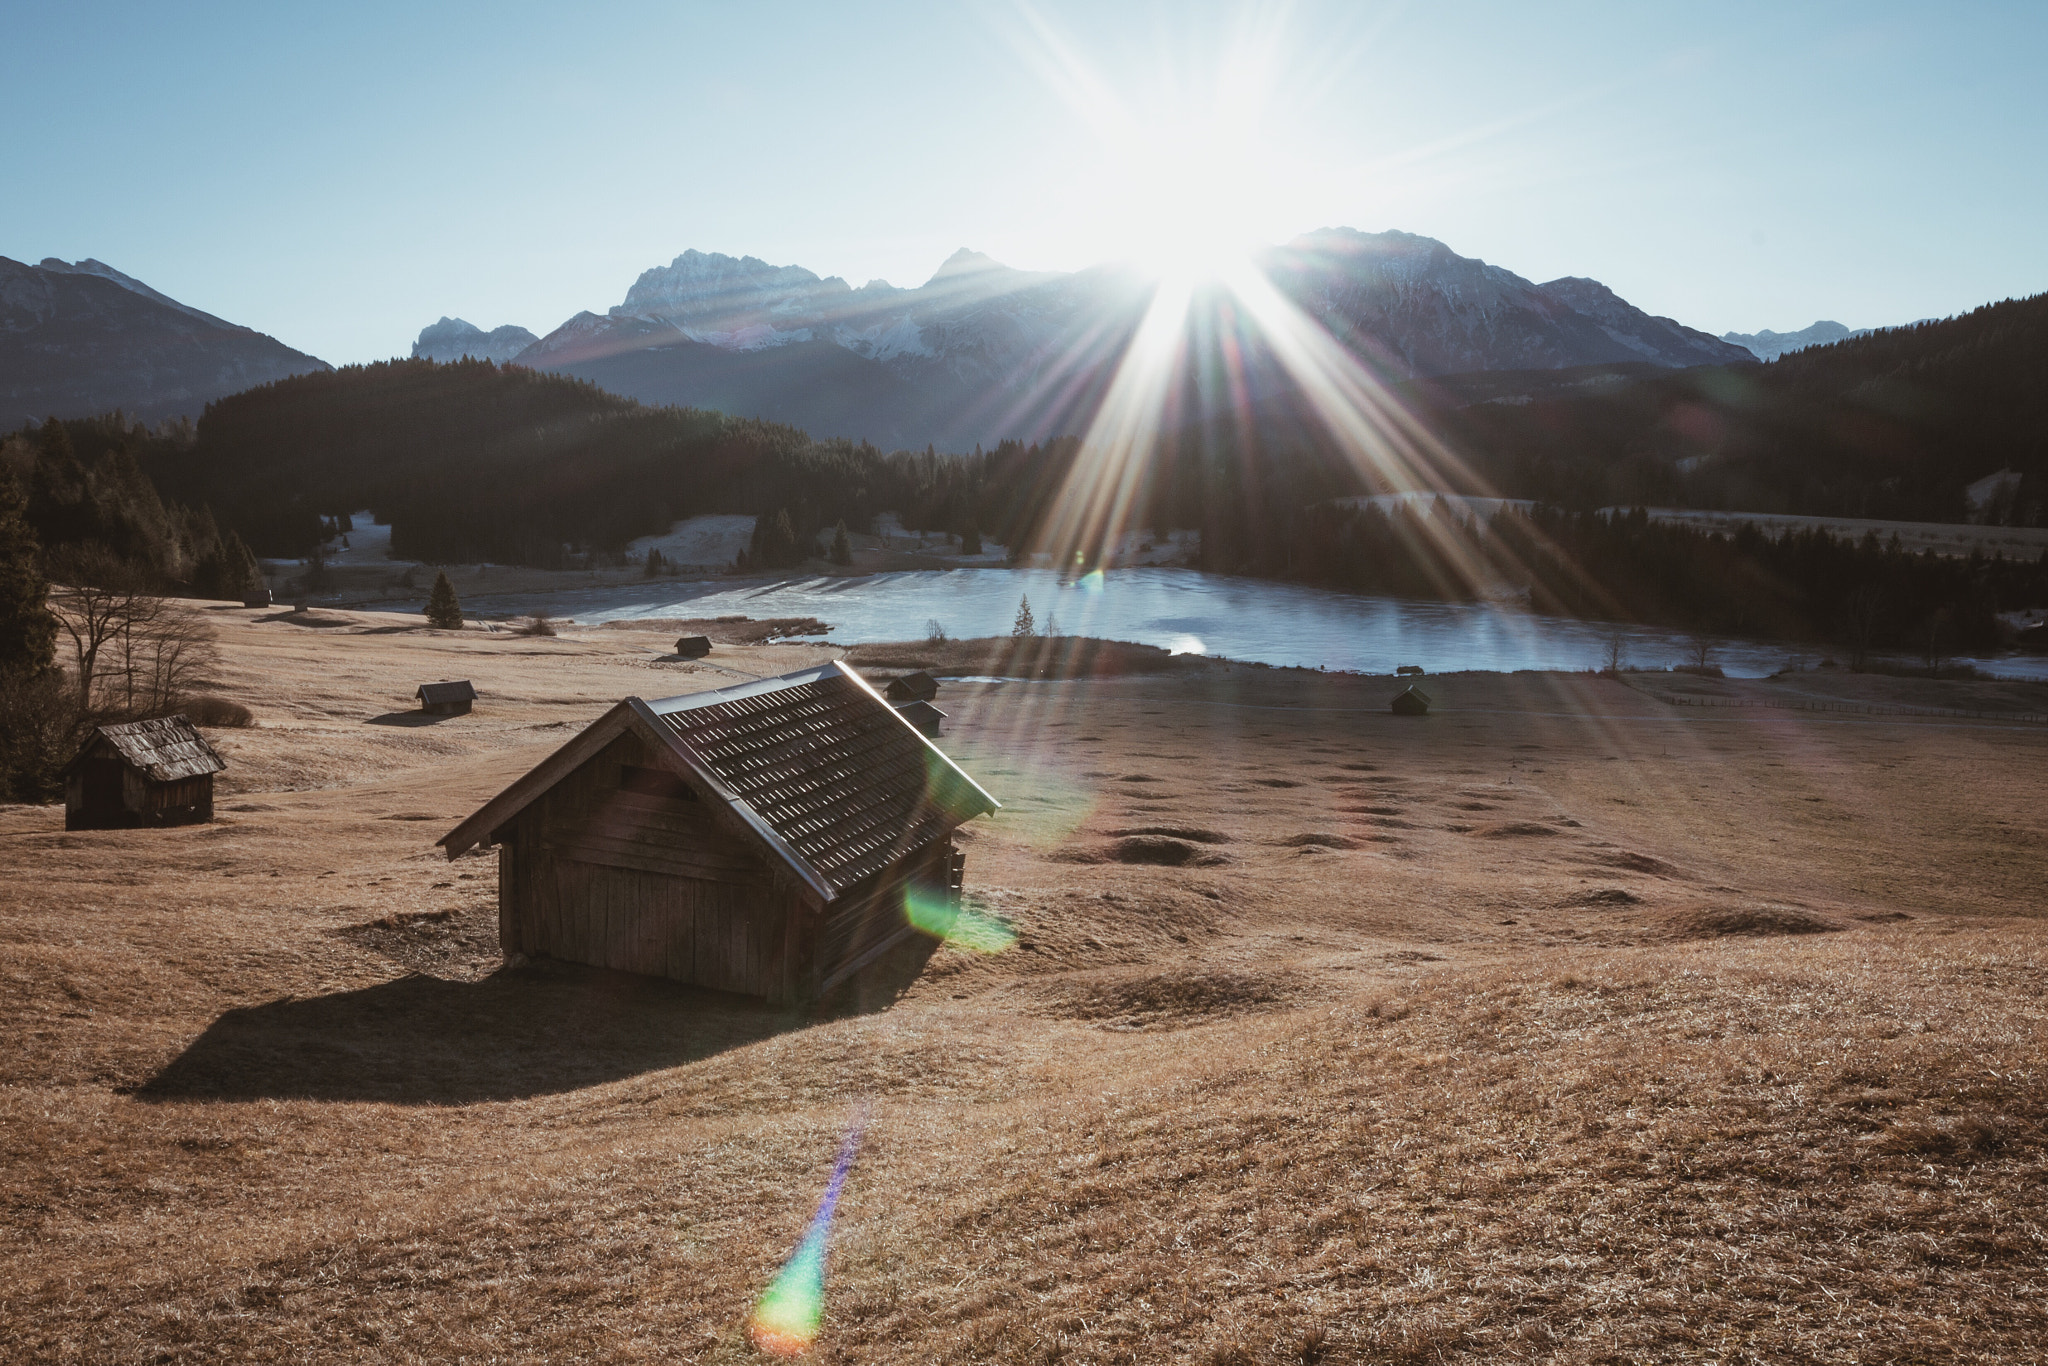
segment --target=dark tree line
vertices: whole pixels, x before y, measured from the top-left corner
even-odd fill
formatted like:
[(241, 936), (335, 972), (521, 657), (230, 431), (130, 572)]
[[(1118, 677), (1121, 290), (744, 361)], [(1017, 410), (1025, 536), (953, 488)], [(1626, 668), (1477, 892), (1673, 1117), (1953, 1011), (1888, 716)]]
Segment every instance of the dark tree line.
[(1729, 536), (1651, 520), (1641, 509), (1617, 515), (1537, 507), (1526, 513), (1507, 509), (1485, 521), (1460, 521), (1441, 505), (1431, 511), (1323, 504), (1304, 510), (1288, 540), (1287, 576), (1362, 593), (1445, 599), (1470, 598), (1500, 585), (1527, 591), (1534, 611), (1675, 627), (1707, 634), (1799, 640), (1838, 646), (1856, 663), (1871, 650), (1903, 651), (1927, 657), (1995, 650), (2007, 642), (1996, 613), (2048, 603), (2048, 561), (1910, 553), (1893, 540), (1839, 538), (1818, 530), (1769, 537), (1748, 523)]
[(165, 502), (138, 459), (174, 446), (186, 436), (176, 429), (152, 432), (113, 413), (101, 418), (60, 422), (52, 417), (39, 428), (26, 428), (0, 442), (0, 465), (25, 492), (24, 519), (52, 564), (63, 564), (87, 552), (120, 563), (126, 573), (152, 588), (202, 597), (237, 599), (262, 584), (253, 555), (235, 529), (221, 530), (210, 508)]
[[(1429, 419), (1504, 494), (1580, 509), (1644, 505), (1918, 521), (1984, 520), (2013, 526), (2048, 524), (2048, 295), (1991, 304), (1955, 318), (1892, 329), (1790, 354), (1768, 365), (1680, 371), (1599, 387), (1580, 397), (1433, 407)], [(1981, 509), (1966, 503), (1966, 487), (2004, 469), (2017, 475)]]

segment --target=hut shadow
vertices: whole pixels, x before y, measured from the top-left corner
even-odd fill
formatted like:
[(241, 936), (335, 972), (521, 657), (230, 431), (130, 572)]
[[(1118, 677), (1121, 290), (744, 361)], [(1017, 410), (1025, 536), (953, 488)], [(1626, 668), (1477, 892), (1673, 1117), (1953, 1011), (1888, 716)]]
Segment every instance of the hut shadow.
[(229, 1010), (134, 1094), (143, 1101), (294, 1099), (415, 1105), (460, 1105), (559, 1094), (693, 1062), (828, 1018), (885, 1009), (905, 992), (934, 946), (920, 936), (921, 950), (909, 944), (846, 982), (806, 1013), (660, 979), (543, 960), (469, 983), (416, 974), (358, 990)]
[(365, 724), (396, 726), (413, 728), (433, 725), (452, 718), (450, 714), (428, 713), (418, 709), (390, 712), (368, 719)]

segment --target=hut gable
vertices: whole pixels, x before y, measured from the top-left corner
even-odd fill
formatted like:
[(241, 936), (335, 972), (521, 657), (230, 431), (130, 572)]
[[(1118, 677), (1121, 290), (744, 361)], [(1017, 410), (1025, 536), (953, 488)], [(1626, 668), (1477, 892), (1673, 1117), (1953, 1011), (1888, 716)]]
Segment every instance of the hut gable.
[(1399, 715), (1417, 716), (1426, 715), (1433, 701), (1429, 694), (1417, 685), (1412, 685), (1392, 699), (1391, 708), (1392, 712)]
[(786, 1000), (828, 988), (910, 931), (903, 910), (907, 889), (919, 885), (958, 892), (962, 860), (948, 838), (956, 825), (999, 805), (852, 671), (838, 663), (781, 677), (653, 703), (627, 698), (439, 841), (452, 859), (478, 843), (501, 844), (500, 937), (507, 952), (529, 951)]
[(203, 823), (212, 820), (213, 775), (225, 769), (225, 761), (183, 715), (95, 727), (64, 772), (67, 830)]
[(421, 683), (414, 696), (426, 707), (473, 702), (477, 695), (473, 684), (467, 680)]
[[(186, 717), (182, 715), (97, 727), (74, 763), (101, 752), (118, 759), (153, 783), (171, 783), (224, 771), (226, 763)], [(98, 742), (104, 740), (106, 749), (102, 751)]]
[(931, 702), (936, 696), (939, 684), (928, 672), (916, 671), (889, 681), (884, 692), (891, 702), (905, 702), (914, 701)]
[(647, 702), (631, 697), (439, 841), (452, 859), (476, 843), (486, 843), (524, 807), (624, 731), (638, 727), (658, 744), (720, 804), (729, 808), (768, 851), (827, 901), (886, 867), (898, 856), (999, 805), (848, 667), (836, 662), (819, 668), (709, 692)]

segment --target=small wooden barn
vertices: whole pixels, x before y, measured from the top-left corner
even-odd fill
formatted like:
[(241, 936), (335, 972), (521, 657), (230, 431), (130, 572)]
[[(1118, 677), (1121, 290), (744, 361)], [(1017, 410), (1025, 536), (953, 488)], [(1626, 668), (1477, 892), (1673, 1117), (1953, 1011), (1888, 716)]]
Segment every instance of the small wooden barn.
[(476, 694), (473, 684), (467, 680), (424, 683), (415, 691), (423, 712), (435, 715), (456, 715), (470, 713)]
[(902, 715), (922, 734), (929, 738), (940, 738), (942, 727), (947, 714), (928, 701), (919, 700), (895, 704), (897, 711)]
[(707, 636), (680, 636), (676, 641), (674, 653), (684, 659), (693, 660), (708, 656), (713, 644)]
[(1394, 714), (1408, 716), (1421, 716), (1427, 714), (1432, 702), (1431, 698), (1420, 686), (1412, 685), (1392, 699), (1391, 709)]
[(915, 933), (911, 904), (956, 906), (965, 864), (951, 841), (955, 827), (1000, 805), (848, 666), (838, 663), (713, 691), (649, 702), (629, 697), (438, 841), (452, 859), (478, 844), (499, 846), (500, 939), (504, 951), (581, 962), (791, 1003), (826, 992)]
[(266, 608), (271, 606), (273, 602), (272, 592), (269, 588), (263, 587), (251, 591), (242, 598), (242, 605), (246, 608)]
[(899, 703), (915, 701), (930, 703), (935, 699), (938, 689), (938, 682), (927, 672), (917, 671), (899, 677), (888, 682), (885, 691), (888, 700)]
[(96, 727), (65, 771), (66, 830), (203, 823), (212, 821), (213, 775), (226, 767), (223, 760), (185, 715)]

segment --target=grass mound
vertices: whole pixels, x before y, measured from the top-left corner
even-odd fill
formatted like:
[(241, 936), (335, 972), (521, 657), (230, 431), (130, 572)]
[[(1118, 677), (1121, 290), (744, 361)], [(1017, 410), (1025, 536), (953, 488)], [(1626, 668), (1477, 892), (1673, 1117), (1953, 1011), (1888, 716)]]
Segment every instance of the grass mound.
[(219, 695), (204, 694), (182, 699), (175, 709), (188, 717), (194, 725), (206, 728), (246, 728), (254, 725), (254, 715), (248, 707)]
[(1122, 837), (1160, 836), (1203, 844), (1217, 845), (1231, 843), (1230, 837), (1214, 830), (1184, 826), (1142, 826), (1117, 829), (1110, 833)]
[(1566, 906), (1597, 907), (1626, 906), (1640, 904), (1642, 898), (1624, 888), (1607, 887), (1582, 891), (1566, 897), (1561, 904)]
[(1475, 832), (1483, 837), (1501, 839), (1535, 837), (1555, 837), (1561, 832), (1549, 826), (1529, 821), (1509, 821), (1481, 827)]
[(1110, 982), (1060, 983), (1050, 989), (1056, 1017), (1098, 1022), (1124, 1029), (1137, 1029), (1194, 1022), (1260, 1008), (1273, 1008), (1305, 994), (1303, 979), (1292, 973), (1184, 969)]
[(1847, 928), (1837, 921), (1800, 908), (1785, 906), (1760, 905), (1747, 907), (1717, 908), (1686, 912), (1673, 917), (1670, 923), (1675, 932), (1686, 938), (1712, 938), (1734, 936), (1764, 936), (1812, 934), (1839, 931)]
[(1285, 847), (1305, 848), (1312, 847), (1352, 850), (1360, 847), (1360, 841), (1344, 835), (1318, 832), (1297, 833), (1278, 842)]
[(1145, 834), (1128, 836), (1117, 840), (1102, 851), (1106, 860), (1128, 864), (1167, 866), (1210, 866), (1225, 861), (1222, 855), (1207, 852), (1186, 840), (1160, 835)]

